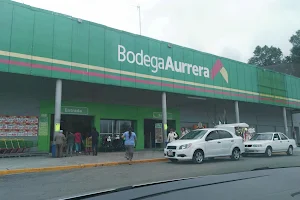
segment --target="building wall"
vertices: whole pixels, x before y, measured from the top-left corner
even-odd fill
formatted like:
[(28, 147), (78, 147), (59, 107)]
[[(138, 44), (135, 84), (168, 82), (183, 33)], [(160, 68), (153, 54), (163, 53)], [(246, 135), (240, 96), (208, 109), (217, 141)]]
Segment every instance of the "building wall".
[[(0, 24), (1, 28), (0, 49), (0, 71), (46, 77), (57, 78), (102, 84), (182, 94), (222, 99), (261, 103), (298, 108), (300, 104), (300, 94), (297, 89), (300, 84), (299, 79), (224, 58), (197, 51), (169, 43), (131, 34), (87, 21), (79, 21), (75, 18), (9, 1), (0, 1)], [(129, 58), (123, 62), (118, 53), (118, 49), (123, 51), (119, 45), (125, 48)], [(137, 60), (133, 63), (133, 53), (137, 56)], [(179, 69), (179, 62), (183, 63)], [(143, 56), (144, 63), (140, 60)]]
[[(180, 113), (181, 125), (182, 127), (200, 122), (207, 124), (212, 127), (219, 122), (219, 119), (224, 120), (224, 110), (226, 111), (226, 115), (227, 123), (236, 123), (235, 114), (235, 107), (233, 101), (229, 101), (203, 100), (195, 100), (191, 101), (185, 106), (180, 107)], [(278, 131), (285, 133), (284, 128), (283, 111), (281, 107), (271, 106), (261, 104), (251, 103), (245, 103), (239, 102), (240, 122), (244, 122), (255, 128), (256, 132)], [(289, 128), (288, 136), (292, 137), (292, 124), (291, 111), (287, 109), (288, 130)]]
[[(144, 90), (140, 90), (123, 87), (118, 87), (64, 80), (63, 83), (63, 106), (69, 106), (88, 107), (91, 115), (95, 116), (95, 127), (99, 128), (101, 118), (122, 119), (128, 119), (137, 121), (137, 132), (139, 140), (137, 148), (142, 149), (144, 144), (144, 128), (143, 119), (152, 117), (153, 112), (161, 112), (161, 93)], [(48, 151), (50, 143), (50, 114), (54, 114), (55, 79), (13, 74), (0, 73), (0, 81), (1, 85), (5, 85), (0, 92), (0, 115), (27, 115), (42, 116), (46, 113), (48, 124), (48, 132), (40, 131), (38, 137), (32, 137), (31, 140), (38, 140), (40, 151)], [(199, 122), (207, 123), (209, 127), (213, 127), (223, 115), (226, 109), (227, 123), (235, 123), (234, 101), (212, 99), (208, 98), (204, 100), (189, 99), (186, 95), (167, 93), (167, 104), (168, 112), (172, 113), (177, 123), (176, 128), (178, 132), (180, 127), (195, 124)], [(239, 102), (240, 114), (240, 121), (247, 123), (259, 132), (266, 131), (279, 131), (284, 132), (283, 116), (281, 107), (271, 106), (255, 103), (245, 103)], [(291, 128), (291, 117), (289, 109), (287, 112), (289, 131)]]

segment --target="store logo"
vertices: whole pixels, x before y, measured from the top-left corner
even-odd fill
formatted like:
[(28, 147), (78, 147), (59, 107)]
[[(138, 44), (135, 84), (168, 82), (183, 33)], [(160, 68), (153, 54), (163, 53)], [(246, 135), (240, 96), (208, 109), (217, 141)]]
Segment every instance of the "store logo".
[(120, 45), (118, 45), (118, 61), (121, 62), (127, 62), (131, 64), (135, 64), (141, 66), (145, 66), (151, 68), (152, 73), (156, 73), (160, 70), (164, 70), (166, 71), (170, 70), (174, 72), (186, 74), (191, 74), (195, 76), (205, 77), (206, 78), (210, 78), (210, 70), (206, 67), (201, 66), (192, 64), (193, 63), (187, 63), (174, 60), (169, 55), (166, 59), (161, 57), (153, 56), (145, 54), (143, 50), (141, 50), (137, 53), (136, 53), (132, 51), (127, 51), (127, 50), (124, 46)]
[(212, 66), (211, 75), (211, 79), (214, 79), (216, 75), (220, 72), (220, 73), (226, 82), (228, 83), (228, 73), (227, 71), (220, 60), (218, 59), (215, 63), (213, 67)]
[(118, 45), (118, 62), (127, 62), (131, 64), (135, 64), (141, 66), (149, 67), (151, 69), (152, 73), (156, 73), (160, 70), (164, 70), (166, 71), (170, 70), (174, 72), (185, 74), (189, 74), (202, 77), (214, 79), (216, 75), (220, 72), (224, 79), (228, 84), (228, 74), (226, 70), (223, 66), (220, 60), (218, 59), (211, 70), (211, 74), (209, 68), (193, 64), (194, 63), (187, 63), (174, 60), (168, 55), (167, 58), (163, 58), (155, 56), (147, 55), (142, 49), (138, 52), (128, 51), (124, 45)]

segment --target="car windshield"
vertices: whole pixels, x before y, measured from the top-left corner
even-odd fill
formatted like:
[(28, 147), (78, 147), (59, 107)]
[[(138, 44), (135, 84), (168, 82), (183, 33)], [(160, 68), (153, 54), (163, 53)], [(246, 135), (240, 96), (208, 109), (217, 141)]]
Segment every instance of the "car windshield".
[(179, 139), (182, 140), (187, 140), (194, 139), (198, 139), (202, 138), (205, 134), (206, 132), (207, 134), (207, 130), (194, 130), (190, 132), (185, 135), (181, 138)]
[(253, 140), (272, 140), (273, 134), (256, 134), (250, 139)]

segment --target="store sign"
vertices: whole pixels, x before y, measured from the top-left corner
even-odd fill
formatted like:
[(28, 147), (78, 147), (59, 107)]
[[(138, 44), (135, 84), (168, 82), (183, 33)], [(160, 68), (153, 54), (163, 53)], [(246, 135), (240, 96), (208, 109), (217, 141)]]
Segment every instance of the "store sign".
[(142, 66), (151, 67), (153, 73), (157, 73), (159, 69), (160, 70), (170, 70), (174, 72), (186, 74), (192, 74), (195, 76), (203, 76), (206, 78), (210, 78), (210, 72), (208, 68), (200, 66), (194, 65), (191, 63), (186, 63), (172, 60), (172, 57), (168, 56), (166, 60), (163, 58), (144, 54), (143, 50), (139, 50), (141, 51), (137, 53), (135, 53), (131, 51), (127, 51), (125, 46), (119, 45), (118, 46), (118, 61), (121, 62), (127, 61), (128, 63), (135, 64)]
[[(162, 113), (160, 112), (153, 112), (153, 118), (158, 119), (162, 119)], [(167, 113), (167, 119), (172, 119), (173, 118), (172, 113)]]
[(162, 127), (162, 123), (156, 123), (155, 126), (155, 143), (163, 143), (163, 136)]
[(140, 66), (144, 66), (152, 69), (152, 73), (156, 73), (160, 70), (170, 71), (185, 74), (191, 74), (197, 76), (214, 79), (215, 76), (220, 72), (226, 82), (228, 83), (228, 74), (221, 61), (217, 60), (211, 70), (211, 73), (209, 68), (202, 66), (196, 65), (193, 63), (187, 63), (174, 60), (170, 55), (166, 59), (159, 57), (145, 54), (143, 50), (141, 50), (137, 53), (131, 51), (127, 51), (126, 47), (122, 45), (118, 45), (118, 62), (127, 62), (131, 64), (136, 64)]
[(49, 126), (48, 119), (48, 115), (46, 114), (41, 114), (39, 121), (39, 136), (47, 136), (48, 134)]
[(66, 106), (62, 106), (61, 109), (61, 114), (77, 115), (88, 115), (88, 108), (86, 107), (80, 107)]

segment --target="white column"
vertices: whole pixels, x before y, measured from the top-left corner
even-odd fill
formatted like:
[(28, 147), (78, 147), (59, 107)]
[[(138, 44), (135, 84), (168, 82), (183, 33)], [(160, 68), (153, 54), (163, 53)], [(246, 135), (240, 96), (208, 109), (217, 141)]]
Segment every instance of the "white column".
[(54, 131), (55, 133), (53, 135), (53, 140), (54, 142), (54, 137), (56, 132), (60, 130), (56, 130), (58, 126), (60, 129), (61, 113), (61, 107), (62, 91), (62, 80), (58, 79), (56, 82), (55, 100), (55, 108), (54, 125)]
[(165, 144), (167, 137), (166, 139), (167, 133), (167, 113), (166, 92), (163, 92), (162, 95), (162, 119), (163, 135), (163, 146), (165, 146)]
[(236, 119), (236, 123), (240, 123), (239, 109), (239, 106), (238, 101), (235, 101), (235, 111)]
[(288, 129), (287, 120), (286, 109), (287, 108), (283, 107), (283, 113), (284, 125), (285, 133), (288, 137)]

